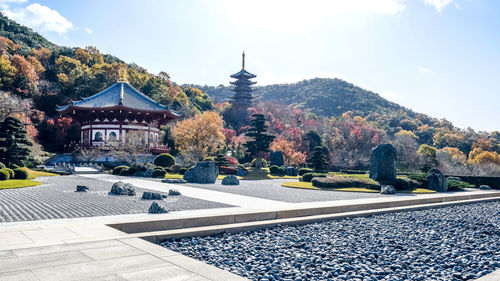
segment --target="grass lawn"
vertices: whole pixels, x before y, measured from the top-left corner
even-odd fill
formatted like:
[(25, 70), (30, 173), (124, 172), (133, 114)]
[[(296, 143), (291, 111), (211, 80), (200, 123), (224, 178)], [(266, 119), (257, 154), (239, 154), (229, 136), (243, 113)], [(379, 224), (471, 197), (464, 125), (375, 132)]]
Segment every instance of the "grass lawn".
[[(282, 184), (283, 187), (298, 188), (307, 189), (320, 190), (339, 191), (356, 192), (377, 193), (380, 191), (366, 188), (351, 187), (339, 188), (320, 188), (313, 186), (311, 182), (288, 182)], [(399, 190), (396, 192), (401, 193), (422, 194), (431, 193), (435, 193), (436, 191), (428, 189), (422, 188), (416, 188), (418, 189), (410, 190)]]
[(25, 187), (36, 186), (41, 184), (40, 182), (27, 179), (25, 180), (11, 179), (13, 180), (1, 181), (0, 182), (0, 190), (2, 189), (21, 188)]

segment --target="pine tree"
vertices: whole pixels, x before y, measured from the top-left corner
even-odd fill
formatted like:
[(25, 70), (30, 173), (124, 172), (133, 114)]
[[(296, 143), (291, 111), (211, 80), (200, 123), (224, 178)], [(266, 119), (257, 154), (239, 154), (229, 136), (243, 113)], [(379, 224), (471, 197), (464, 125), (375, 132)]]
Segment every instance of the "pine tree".
[(228, 166), (229, 164), (229, 162), (228, 161), (223, 153), (220, 153), (216, 155), (215, 160), (215, 165), (218, 167), (224, 166)]
[(22, 165), (22, 161), (27, 159), (31, 151), (30, 147), (32, 144), (27, 138), (26, 131), (22, 122), (18, 119), (14, 117), (7, 117), (4, 121), (0, 123), (0, 162), (1, 162), (8, 166), (17, 165)]
[(313, 150), (311, 157), (307, 161), (309, 166), (314, 169), (314, 172), (325, 172), (327, 171), (328, 163), (324, 154), (325, 150), (324, 147), (320, 146), (316, 146)]
[(244, 145), (247, 149), (247, 153), (252, 156), (256, 158), (256, 168), (258, 169), (262, 168), (262, 159), (264, 154), (270, 152), (269, 147), (271, 143), (275, 138), (275, 136), (265, 134), (268, 127), (265, 123), (266, 122), (265, 118), (263, 114), (252, 114), (251, 127), (245, 135), (253, 139), (254, 140), (249, 141)]

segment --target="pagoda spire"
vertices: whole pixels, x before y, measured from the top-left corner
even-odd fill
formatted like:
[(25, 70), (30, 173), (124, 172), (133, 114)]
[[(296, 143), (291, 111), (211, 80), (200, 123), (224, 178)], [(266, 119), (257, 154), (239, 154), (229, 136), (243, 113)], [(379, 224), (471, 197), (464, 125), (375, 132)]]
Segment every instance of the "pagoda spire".
[(245, 69), (245, 53), (243, 50), (242, 57), (242, 69)]

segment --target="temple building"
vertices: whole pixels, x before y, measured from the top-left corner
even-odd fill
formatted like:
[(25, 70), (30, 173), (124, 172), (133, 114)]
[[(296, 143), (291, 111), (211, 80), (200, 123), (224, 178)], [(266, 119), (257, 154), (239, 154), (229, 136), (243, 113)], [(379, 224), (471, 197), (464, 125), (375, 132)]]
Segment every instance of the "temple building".
[(180, 115), (170, 110), (165, 106), (151, 99), (131, 86), (126, 80), (122, 78), (116, 83), (103, 91), (82, 100), (74, 102), (68, 105), (58, 107), (57, 111), (62, 115), (70, 117), (78, 121), (81, 125), (81, 145), (90, 147), (95, 146), (105, 146), (114, 144), (126, 143), (128, 133), (134, 131), (143, 132), (144, 136), (141, 141), (146, 147), (155, 148), (159, 147), (159, 138), (160, 126), (178, 118)]
[(231, 97), (229, 101), (232, 105), (235, 111), (238, 122), (239, 127), (247, 123), (248, 119), (248, 108), (251, 107), (255, 98), (252, 94), (253, 90), (251, 86), (257, 83), (250, 80), (257, 77), (253, 74), (245, 70), (245, 54), (243, 51), (242, 58), (242, 68), (239, 72), (229, 76), (237, 80), (229, 82), (235, 87), (230, 89), (236, 93)]

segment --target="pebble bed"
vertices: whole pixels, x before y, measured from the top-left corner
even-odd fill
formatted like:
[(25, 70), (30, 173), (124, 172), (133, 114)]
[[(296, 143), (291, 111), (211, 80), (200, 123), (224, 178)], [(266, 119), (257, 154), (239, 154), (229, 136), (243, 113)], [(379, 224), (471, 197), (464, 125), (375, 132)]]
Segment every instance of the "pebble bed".
[(445, 280), (468, 280), (478, 278), (492, 272), (500, 266), (500, 201), (422, 210), (376, 215), (365, 217), (340, 219), (299, 226), (280, 226), (256, 231), (233, 234), (223, 234), (218, 236), (165, 241), (162, 245), (167, 248), (253, 280)]

